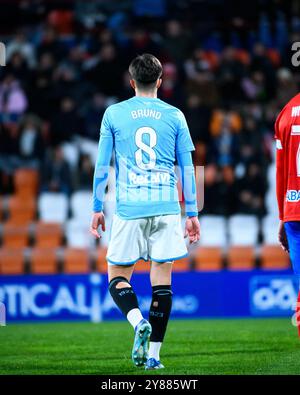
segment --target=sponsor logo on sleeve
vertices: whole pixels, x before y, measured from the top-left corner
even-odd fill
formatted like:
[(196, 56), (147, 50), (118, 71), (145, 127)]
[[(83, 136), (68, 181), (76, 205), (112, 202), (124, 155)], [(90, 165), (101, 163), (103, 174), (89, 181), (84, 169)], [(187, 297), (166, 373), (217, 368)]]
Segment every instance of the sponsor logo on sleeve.
[(300, 190), (288, 190), (286, 194), (286, 201), (293, 203), (296, 203), (300, 201)]

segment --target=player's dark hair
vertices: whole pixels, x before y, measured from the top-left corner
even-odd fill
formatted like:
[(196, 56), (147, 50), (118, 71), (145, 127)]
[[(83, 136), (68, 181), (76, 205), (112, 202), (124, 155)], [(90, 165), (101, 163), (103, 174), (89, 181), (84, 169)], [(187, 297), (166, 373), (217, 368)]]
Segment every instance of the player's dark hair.
[(142, 54), (133, 59), (129, 66), (129, 72), (133, 80), (135, 80), (137, 87), (143, 90), (150, 90), (154, 88), (157, 80), (162, 76), (162, 66), (159, 60), (154, 56), (150, 54)]

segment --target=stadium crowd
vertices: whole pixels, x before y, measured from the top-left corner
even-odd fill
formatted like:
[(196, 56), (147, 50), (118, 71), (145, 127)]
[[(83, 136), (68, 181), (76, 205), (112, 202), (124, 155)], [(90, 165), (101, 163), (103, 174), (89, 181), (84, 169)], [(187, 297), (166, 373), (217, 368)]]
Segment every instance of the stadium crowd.
[(201, 8), (197, 1), (123, 1), (122, 7), (115, 1), (106, 2), (101, 0), (92, 2), (77, 1), (57, 2), (40, 1), (13, 3), (14, 12), (8, 3), (6, 13), (13, 12), (19, 28), (3, 23), (0, 38), (6, 45), (7, 65), (0, 68), (0, 194), (13, 193), (12, 175), (17, 168), (29, 166), (40, 170), (40, 191), (59, 191), (69, 195), (75, 190), (91, 190), (95, 157), (101, 119), (107, 106), (117, 101), (129, 98), (133, 93), (129, 85), (128, 64), (135, 55), (146, 52), (152, 53), (161, 59), (164, 67), (163, 84), (159, 92), (159, 98), (178, 107), (185, 113), (196, 149), (194, 159), (195, 165), (205, 165), (205, 202), (203, 213), (210, 214), (231, 215), (237, 213), (254, 214), (260, 217), (266, 214), (265, 194), (268, 188), (267, 170), (273, 159), (273, 125), (279, 110), (299, 89), (299, 74), (291, 64), (291, 45), (300, 35), (300, 20), (291, 14), (293, 9), (296, 13), (297, 2), (282, 2), (275, 13), (268, 2), (256, 1), (254, 15), (244, 3), (236, 9), (236, 1), (226, 8), (223, 0), (201, 2)]

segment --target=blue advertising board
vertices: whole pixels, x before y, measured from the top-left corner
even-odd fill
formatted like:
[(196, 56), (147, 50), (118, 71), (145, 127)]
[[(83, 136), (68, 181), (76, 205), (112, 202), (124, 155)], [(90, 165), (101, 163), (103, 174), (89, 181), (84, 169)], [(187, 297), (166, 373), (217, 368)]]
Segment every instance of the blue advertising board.
[[(173, 274), (173, 299), (172, 318), (225, 317), (243, 317), (292, 316), (297, 297), (297, 281), (290, 271), (265, 271), (255, 270), (240, 272), (221, 271), (217, 272), (190, 272)], [(99, 274), (89, 274), (87, 275), (54, 275), (40, 276), (36, 275), (12, 276), (0, 276), (0, 301), (5, 305), (7, 322), (30, 321), (86, 320), (96, 322), (104, 320), (120, 319), (121, 315), (114, 304), (108, 291), (107, 276)], [(149, 308), (151, 297), (151, 288), (148, 274), (139, 274), (133, 276), (132, 283), (138, 296), (141, 309), (146, 315)]]

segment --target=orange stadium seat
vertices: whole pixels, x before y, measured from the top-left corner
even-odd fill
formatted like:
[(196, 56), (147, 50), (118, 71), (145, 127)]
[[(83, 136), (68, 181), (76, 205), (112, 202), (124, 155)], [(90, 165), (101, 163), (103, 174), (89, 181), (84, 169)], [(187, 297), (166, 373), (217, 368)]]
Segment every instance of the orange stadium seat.
[(106, 273), (107, 271), (107, 263), (106, 258), (107, 248), (103, 247), (101, 247), (97, 250), (96, 267), (98, 272), (102, 273)]
[(210, 271), (221, 270), (222, 268), (222, 263), (223, 259), (222, 250), (220, 247), (199, 247), (194, 254), (195, 268), (196, 270), (203, 271)]
[(253, 247), (249, 246), (233, 246), (228, 249), (227, 255), (228, 269), (233, 270), (250, 270), (254, 268), (255, 260), (255, 255)]
[(34, 220), (36, 212), (36, 202), (34, 198), (33, 198), (14, 195), (9, 198), (8, 202), (9, 218), (10, 222), (12, 222), (20, 224), (24, 224)]
[(40, 248), (36, 247), (32, 249), (31, 254), (31, 272), (34, 274), (52, 274), (57, 273), (57, 264), (56, 249), (46, 248)]
[(0, 272), (2, 275), (23, 274), (24, 272), (24, 267), (23, 250), (18, 248), (6, 248), (4, 247), (0, 249)]
[(35, 196), (37, 192), (38, 184), (38, 171), (33, 169), (17, 169), (14, 175), (14, 184), (15, 190), (17, 195), (24, 197), (25, 196)]
[(288, 254), (284, 251), (282, 249), (279, 245), (263, 245), (261, 251), (261, 267), (264, 269), (285, 269), (289, 268), (290, 265), (289, 258)]
[(40, 222), (36, 224), (35, 229), (35, 245), (38, 247), (42, 247), (46, 248), (57, 247), (61, 245), (62, 239), (62, 229), (60, 224), (56, 223), (46, 223)]
[(3, 246), (13, 248), (22, 248), (27, 246), (28, 242), (28, 226), (26, 225), (19, 225), (14, 223), (8, 222), (4, 223), (3, 228), (3, 237), (2, 235)]
[(64, 252), (64, 272), (67, 273), (87, 273), (90, 271), (89, 258), (89, 254), (87, 249), (79, 248), (67, 248)]

